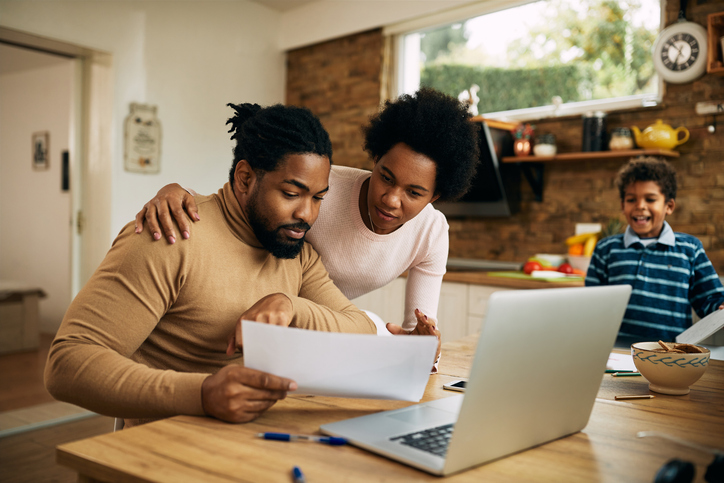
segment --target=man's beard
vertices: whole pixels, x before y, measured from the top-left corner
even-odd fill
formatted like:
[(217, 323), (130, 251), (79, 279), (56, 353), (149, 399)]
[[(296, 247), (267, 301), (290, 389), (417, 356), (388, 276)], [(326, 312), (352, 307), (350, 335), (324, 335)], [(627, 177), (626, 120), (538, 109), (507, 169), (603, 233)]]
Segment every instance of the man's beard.
[(249, 199), (247, 205), (247, 211), (249, 222), (253, 230), (255, 235), (264, 248), (270, 252), (274, 257), (282, 259), (294, 259), (302, 250), (304, 243), (304, 236), (300, 239), (291, 239), (282, 233), (283, 228), (306, 231), (310, 229), (310, 225), (303, 222), (292, 224), (284, 225), (274, 228), (269, 227), (270, 222), (259, 209), (258, 202), (258, 184)]

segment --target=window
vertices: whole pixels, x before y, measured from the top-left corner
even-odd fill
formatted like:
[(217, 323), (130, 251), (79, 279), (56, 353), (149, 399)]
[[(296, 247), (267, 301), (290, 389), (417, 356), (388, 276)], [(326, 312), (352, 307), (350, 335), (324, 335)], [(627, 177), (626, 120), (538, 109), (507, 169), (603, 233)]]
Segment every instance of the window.
[(441, 26), (405, 31), (399, 36), (398, 93), (411, 93), (421, 86), (433, 87), (454, 96), (478, 96), (478, 112), (487, 116), (522, 120), (567, 114), (578, 114), (592, 110), (609, 110), (656, 104), (661, 98), (662, 83), (654, 70), (651, 50), (661, 25), (661, 0), (543, 0), (525, 4), (500, 7), (495, 11)]

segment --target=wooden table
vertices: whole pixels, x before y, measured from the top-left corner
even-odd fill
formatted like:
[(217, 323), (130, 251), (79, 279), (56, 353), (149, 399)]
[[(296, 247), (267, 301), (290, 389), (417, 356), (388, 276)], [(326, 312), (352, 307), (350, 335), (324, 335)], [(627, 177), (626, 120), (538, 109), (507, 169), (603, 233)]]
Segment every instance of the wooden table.
[[(290, 396), (252, 423), (233, 425), (208, 418), (180, 416), (59, 446), (57, 450), (57, 461), (78, 471), (79, 481), (136, 482), (291, 482), (291, 469), (295, 464), (303, 468), (308, 483), (325, 482), (397, 482), (440, 481), (436, 477), (351, 446), (334, 447), (313, 443), (288, 443), (263, 440), (255, 437), (256, 433), (268, 431), (317, 434), (321, 424), (367, 414), (374, 411), (404, 407), (406, 402)], [(653, 400), (614, 401), (616, 394), (648, 394), (648, 385), (642, 377), (615, 378), (605, 374), (589, 423), (583, 431), (524, 452), (445, 478), (453, 482), (651, 482), (658, 469), (671, 458), (680, 458), (696, 464), (697, 481), (703, 481), (704, 470), (714, 457), (661, 438), (637, 438), (638, 431), (657, 431), (669, 433), (699, 444), (724, 450), (724, 361), (711, 361), (707, 372), (692, 388), (690, 394), (682, 396), (657, 395)], [(477, 336), (469, 336), (459, 341), (444, 344), (439, 374), (430, 377), (424, 400), (451, 396), (441, 388), (443, 383), (468, 375)]]

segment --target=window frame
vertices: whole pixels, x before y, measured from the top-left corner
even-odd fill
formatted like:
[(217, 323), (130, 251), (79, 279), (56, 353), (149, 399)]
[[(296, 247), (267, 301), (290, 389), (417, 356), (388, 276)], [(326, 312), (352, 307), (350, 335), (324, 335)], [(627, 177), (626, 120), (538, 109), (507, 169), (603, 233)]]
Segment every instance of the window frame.
[[(472, 18), (532, 3), (540, 0), (491, 0), (455, 8), (423, 17), (387, 26), (383, 30), (383, 35), (391, 37), (393, 44), (393, 71), (390, 92), (393, 98), (405, 93), (410, 93), (409, 80), (405, 78), (404, 71), (406, 48), (404, 39), (407, 35), (424, 32), (462, 22)], [(591, 111), (611, 112), (631, 109), (655, 107), (662, 103), (666, 85), (660, 75), (658, 81), (658, 94), (644, 94), (597, 100), (565, 103), (558, 106), (551, 105), (497, 112), (480, 113), (484, 117), (522, 122), (555, 117), (581, 115)], [(660, 30), (664, 29), (666, 0), (660, 0)], [(419, 71), (417, 77), (417, 88), (419, 88)]]

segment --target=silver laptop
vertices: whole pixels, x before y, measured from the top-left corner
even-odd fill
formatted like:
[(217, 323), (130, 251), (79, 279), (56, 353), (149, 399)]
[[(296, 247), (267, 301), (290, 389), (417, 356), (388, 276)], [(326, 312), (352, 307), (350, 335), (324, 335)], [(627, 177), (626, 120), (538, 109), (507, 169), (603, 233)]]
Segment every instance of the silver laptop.
[(574, 433), (586, 427), (631, 291), (630, 285), (503, 291), (493, 293), (489, 300), (486, 318), (479, 339), (465, 393), (392, 411), (386, 411), (321, 426), (322, 433), (346, 438), (354, 445), (437, 475), (449, 475)]

